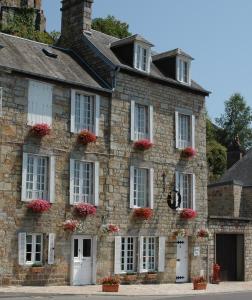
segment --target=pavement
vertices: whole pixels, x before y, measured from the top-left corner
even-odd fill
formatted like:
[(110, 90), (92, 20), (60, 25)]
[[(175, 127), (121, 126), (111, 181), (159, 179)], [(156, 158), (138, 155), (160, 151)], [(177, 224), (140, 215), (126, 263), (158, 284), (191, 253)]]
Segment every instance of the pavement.
[(102, 295), (102, 296), (106, 295), (110, 296), (114, 295), (119, 296), (163, 296), (208, 295), (212, 294), (235, 293), (252, 291), (252, 281), (248, 282), (223, 282), (218, 285), (208, 284), (207, 290), (199, 291), (194, 291), (192, 288), (192, 283), (178, 284), (170, 284), (140, 285), (121, 285), (118, 293), (103, 293), (100, 285), (76, 286), (47, 286), (43, 287), (25, 286), (14, 286), (0, 287), (0, 294), (17, 294), (21, 296), (27, 294), (42, 295), (85, 295), (90, 296), (92, 295), (97, 296)]

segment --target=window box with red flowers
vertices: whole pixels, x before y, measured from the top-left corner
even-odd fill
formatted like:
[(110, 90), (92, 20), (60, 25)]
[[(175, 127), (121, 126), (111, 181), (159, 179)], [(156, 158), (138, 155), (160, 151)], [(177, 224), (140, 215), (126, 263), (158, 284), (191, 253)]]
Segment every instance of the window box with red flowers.
[(150, 208), (135, 208), (133, 212), (134, 217), (138, 219), (145, 220), (150, 220), (152, 218), (153, 214), (153, 210)]
[(85, 217), (89, 215), (95, 215), (97, 210), (95, 206), (89, 203), (79, 203), (74, 206), (74, 210), (76, 214), (80, 217)]
[(103, 278), (101, 281), (102, 285), (102, 291), (105, 292), (118, 292), (120, 283), (120, 279), (119, 278), (114, 276), (110, 276), (110, 277)]
[(82, 130), (78, 135), (78, 141), (80, 144), (87, 145), (87, 144), (96, 142), (97, 137), (96, 136), (96, 135), (89, 131), (85, 129), (86, 130)]
[(188, 159), (192, 159), (196, 154), (196, 150), (192, 147), (188, 147), (184, 149), (183, 149), (181, 153), (182, 158)]
[(146, 139), (141, 139), (143, 140), (139, 140), (135, 142), (134, 143), (133, 145), (134, 149), (142, 151), (150, 149), (153, 145), (153, 144), (150, 140)]
[(39, 123), (41, 124), (36, 124), (32, 126), (31, 130), (30, 130), (32, 134), (38, 137), (43, 137), (50, 134), (51, 130), (50, 126), (48, 124), (44, 123)]
[(180, 212), (180, 218), (183, 219), (188, 220), (193, 219), (197, 217), (197, 212), (195, 210), (187, 208), (183, 209)]
[(42, 213), (47, 211), (51, 208), (51, 204), (48, 201), (40, 199), (36, 199), (38, 200), (32, 200), (28, 205), (27, 203), (27, 208), (31, 210), (35, 213)]
[(67, 220), (63, 223), (63, 227), (65, 231), (67, 231), (74, 232), (76, 229), (79, 223), (77, 220), (73, 220), (69, 219), (71, 220)]

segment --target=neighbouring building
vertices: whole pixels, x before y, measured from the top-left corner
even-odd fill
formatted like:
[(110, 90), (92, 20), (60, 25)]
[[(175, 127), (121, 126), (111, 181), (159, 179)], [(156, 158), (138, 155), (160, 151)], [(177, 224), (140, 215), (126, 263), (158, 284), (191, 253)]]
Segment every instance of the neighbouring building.
[[(153, 272), (157, 274), (154, 280), (158, 282), (188, 282), (194, 276), (209, 273), (207, 242), (201, 242), (196, 237), (198, 230), (206, 228), (208, 219), (206, 145), (205, 125), (206, 121), (205, 98), (209, 93), (190, 78), (192, 57), (179, 49), (157, 54), (152, 52), (153, 44), (137, 34), (121, 40), (91, 29), (92, 0), (62, 0), (62, 31), (58, 46), (53, 47), (0, 33), (0, 79), (1, 95), (0, 160), (1, 164), (0, 177), (0, 277), (3, 284), (26, 284), (31, 285), (54, 284), (70, 284), (74, 285), (95, 284), (102, 277), (117, 273), (124, 280), (126, 274), (138, 273), (136, 281), (145, 282), (147, 273)], [(174, 188), (181, 196), (181, 208), (191, 208), (199, 214), (195, 220), (182, 220), (178, 211), (167, 206), (167, 198), (170, 193), (175, 200)], [(81, 219), (74, 214), (74, 206), (81, 202), (87, 202), (97, 207), (97, 214)], [(27, 203), (38, 198), (51, 202), (50, 210), (42, 214), (37, 214), (27, 209)], [(31, 126), (45, 122), (51, 126), (51, 134), (42, 138), (34, 137), (30, 132)], [(78, 133), (84, 128), (96, 134), (97, 141), (84, 146), (78, 142)], [(133, 216), (136, 208), (150, 208), (153, 212), (153, 218), (143, 221)], [(79, 223), (75, 232), (71, 233), (64, 231), (63, 222), (75, 218)], [(134, 143), (143, 139), (155, 144), (149, 150), (139, 151), (134, 148)], [(198, 152), (192, 160), (181, 157), (181, 152), (188, 147), (195, 148)], [(111, 224), (120, 227), (120, 232), (105, 234), (104, 230)], [(41, 264), (40, 273), (33, 272), (33, 267)], [(176, 231), (185, 229), (183, 236), (176, 236)]]

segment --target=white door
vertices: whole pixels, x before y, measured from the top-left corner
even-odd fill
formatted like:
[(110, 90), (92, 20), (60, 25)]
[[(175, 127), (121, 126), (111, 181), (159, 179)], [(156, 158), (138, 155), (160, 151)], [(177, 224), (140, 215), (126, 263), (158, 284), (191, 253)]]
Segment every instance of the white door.
[(188, 282), (188, 238), (186, 237), (182, 238), (177, 238), (177, 253), (176, 272), (176, 282), (180, 283), (187, 282)]
[(75, 285), (87, 285), (92, 283), (93, 281), (93, 264), (94, 258), (92, 257), (93, 250), (93, 241), (91, 237), (83, 236), (73, 236), (72, 243), (72, 284)]

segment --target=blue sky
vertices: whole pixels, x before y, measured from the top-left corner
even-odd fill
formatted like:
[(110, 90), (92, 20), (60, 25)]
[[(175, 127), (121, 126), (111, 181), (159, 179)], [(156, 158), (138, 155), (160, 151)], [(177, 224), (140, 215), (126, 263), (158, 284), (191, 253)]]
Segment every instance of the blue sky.
[[(98, 0), (94, 0), (93, 17), (104, 17), (110, 14), (129, 24), (131, 32), (141, 34), (155, 45), (155, 51), (165, 51), (180, 47), (196, 59), (192, 64), (192, 78), (204, 87), (213, 92), (207, 100), (207, 109), (212, 119), (224, 112), (224, 101), (229, 98), (232, 93), (239, 92), (244, 96), (248, 104), (252, 107), (252, 57), (250, 53), (252, 52), (251, 24), (252, 0), (246, 0), (178, 0)], [(60, 30), (60, 14), (61, 0), (43, 0), (43, 5), (47, 19), (47, 31)]]

